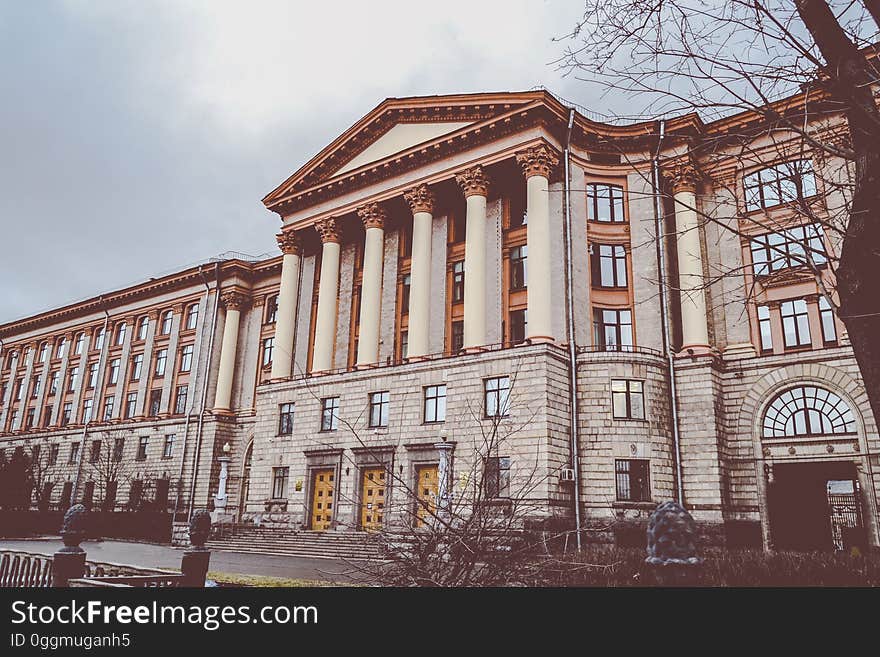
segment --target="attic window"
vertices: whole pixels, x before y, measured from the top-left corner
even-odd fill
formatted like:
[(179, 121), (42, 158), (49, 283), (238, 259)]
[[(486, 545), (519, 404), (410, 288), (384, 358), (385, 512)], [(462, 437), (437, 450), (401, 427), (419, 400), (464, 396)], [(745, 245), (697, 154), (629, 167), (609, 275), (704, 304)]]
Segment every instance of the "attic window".
[(612, 165), (621, 163), (621, 158), (620, 154), (606, 153), (590, 153), (589, 156), (590, 161), (599, 164), (603, 164)]

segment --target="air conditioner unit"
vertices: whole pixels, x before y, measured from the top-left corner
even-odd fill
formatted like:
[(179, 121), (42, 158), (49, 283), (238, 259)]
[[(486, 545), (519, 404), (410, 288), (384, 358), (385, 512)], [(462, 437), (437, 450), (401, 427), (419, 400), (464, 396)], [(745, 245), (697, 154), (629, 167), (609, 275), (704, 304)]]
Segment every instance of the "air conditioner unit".
[(571, 468), (564, 468), (560, 470), (560, 483), (569, 482), (574, 482), (575, 478), (574, 474), (574, 470)]

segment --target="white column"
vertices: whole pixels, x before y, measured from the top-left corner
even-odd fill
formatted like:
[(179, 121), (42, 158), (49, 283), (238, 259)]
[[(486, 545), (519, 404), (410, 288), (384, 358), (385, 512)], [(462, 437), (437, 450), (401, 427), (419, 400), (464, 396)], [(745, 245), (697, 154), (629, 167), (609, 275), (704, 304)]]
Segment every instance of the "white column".
[(544, 144), (529, 148), (515, 156), (517, 160), (523, 168), (527, 187), (527, 234), (528, 256), (527, 304), (528, 322), (527, 337), (532, 340), (555, 340), (552, 327), (551, 262), (549, 174), (558, 163), (558, 157)]
[(278, 244), (283, 254), (281, 280), (280, 284), (274, 341), (274, 349), (271, 372), (271, 379), (283, 379), (291, 376), (296, 322), (296, 305), (299, 293), (301, 258), (301, 242), (295, 231), (287, 231), (277, 235)]
[[(68, 333), (64, 335), (65, 345), (65, 349), (59, 371), (59, 378), (58, 389), (56, 393), (50, 422), (50, 426), (54, 427), (58, 426), (58, 421), (61, 416), (61, 409), (63, 405), (67, 390), (67, 386), (66, 381), (71, 351), (74, 347), (73, 341), (74, 333)], [(71, 418), (72, 422), (76, 420), (72, 413)], [(57, 341), (55, 347), (57, 349)]]
[(356, 365), (377, 364), (379, 356), (379, 340), (381, 309), (381, 302), (384, 256), (384, 224), (387, 212), (377, 203), (371, 203), (358, 209), (358, 215), (366, 228), (360, 304), (359, 336)]
[(704, 290), (702, 245), (700, 237), (699, 220), (696, 210), (696, 195), (697, 171), (692, 165), (684, 164), (676, 167), (667, 174), (672, 184), (674, 200), (682, 328), (682, 350), (689, 349), (705, 352), (709, 350), (709, 344), (707, 322), (707, 310)]
[(464, 348), (482, 347), (487, 341), (486, 272), (487, 246), (487, 199), (489, 182), (481, 166), (475, 166), (456, 176), (456, 180), (461, 187), (466, 199), (466, 226), (464, 296), (464, 333), (463, 344)]
[(312, 372), (319, 372), (333, 369), (333, 355), (336, 333), (339, 275), (341, 246), (340, 248), (341, 235), (337, 220), (331, 217), (317, 223), (315, 227), (323, 242), (318, 301), (312, 362)]
[(413, 213), (413, 222), (410, 277), (410, 297), (408, 313), (408, 357), (419, 357), (429, 353), (429, 320), (431, 277), (431, 260), (432, 228), (434, 205), (434, 196), (428, 186), (423, 184), (409, 190), (403, 194)]
[[(126, 323), (126, 331), (120, 357), (120, 364), (118, 376), (118, 381), (115, 387), (114, 409), (113, 410), (112, 418), (117, 419), (122, 418), (124, 414), (123, 410), (125, 406), (129, 379), (130, 369), (131, 347), (133, 336), (136, 330), (135, 324), (136, 320), (136, 316), (130, 316), (123, 319)], [(114, 326), (109, 332), (112, 339), (112, 345), (115, 346), (116, 327)]]
[[(25, 363), (25, 373), (23, 378), (21, 399), (18, 403), (18, 414), (14, 425), (9, 428), (13, 431), (21, 429), (24, 425), (27, 410), (30, 400), (30, 389), (38, 356), (39, 342), (32, 342), (30, 346), (28, 357)], [(35, 410), (35, 426), (38, 426), (39, 419)]]
[(9, 352), (15, 354), (13, 358), (9, 377), (2, 408), (0, 411), (0, 435), (6, 431), (6, 424), (10, 406), (13, 401), (13, 396), (19, 367), (19, 363), (23, 357), (23, 345), (17, 345)]
[(231, 409), (232, 388), (236, 357), (241, 307), (246, 303), (246, 296), (240, 292), (232, 290), (222, 293), (221, 299), (226, 311), (221, 347), (221, 351), (214, 405), (214, 412), (229, 413)]

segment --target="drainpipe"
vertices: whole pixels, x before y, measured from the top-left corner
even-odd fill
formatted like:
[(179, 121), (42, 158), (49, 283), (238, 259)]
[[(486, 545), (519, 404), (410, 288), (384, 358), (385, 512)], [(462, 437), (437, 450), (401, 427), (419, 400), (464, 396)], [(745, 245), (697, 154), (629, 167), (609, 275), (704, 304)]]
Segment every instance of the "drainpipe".
[[(182, 456), (178, 476), (178, 489), (175, 498), (175, 503), (172, 520), (175, 521), (178, 513), (181, 495), (186, 454), (186, 449), (188, 442), (188, 433), (191, 420), (192, 410), (195, 400), (194, 398), (188, 410), (187, 409), (184, 427), (182, 449)], [(199, 265), (199, 274), (206, 288), (205, 299), (205, 315), (207, 312), (207, 299), (210, 292), (210, 288), (204, 276), (203, 269), (203, 265)], [(199, 373), (199, 363), (196, 363), (196, 371), (193, 380), (197, 382)], [(202, 318), (202, 341), (204, 338), (204, 315)], [(171, 402), (169, 399), (169, 406)]]
[(671, 408), (674, 456), (674, 465), (676, 477), (676, 500), (680, 505), (684, 506), (683, 480), (681, 458), (679, 422), (677, 403), (677, 388), (675, 374), (675, 360), (672, 352), (668, 318), (670, 314), (667, 289), (665, 251), (663, 242), (666, 236), (663, 229), (662, 219), (663, 215), (662, 196), (660, 192), (659, 157), (665, 134), (665, 120), (659, 120), (659, 138), (657, 144), (657, 150), (653, 159), (652, 176), (652, 190), (654, 197), (654, 215), (657, 240), (656, 245), (659, 276), (659, 290), (661, 302), (661, 314), (663, 351), (667, 360), (668, 368), (670, 403)]
[(192, 463), (192, 480), (188, 508), (188, 518), (191, 518), (194, 508), (194, 499), (197, 477), (197, 467), (202, 445), (205, 409), (206, 405), (211, 360), (213, 356), (213, 349), (219, 306), (220, 271), (221, 263), (217, 262), (215, 266), (215, 297), (206, 360), (206, 366), (201, 397), (196, 438), (196, 447), (194, 451)]
[[(100, 377), (101, 385), (100, 391), (96, 390), (93, 396), (92, 416), (84, 423), (77, 462), (77, 468), (69, 502), (69, 507), (75, 504), (81, 473), (83, 455), (86, 449), (86, 443), (88, 432), (88, 427), (94, 417), (96, 411), (100, 412), (100, 407), (96, 408), (94, 401), (99, 400), (103, 401), (106, 384), (103, 371), (99, 371), (98, 376)], [(108, 311), (104, 307), (105, 321), (104, 319), (102, 344), (101, 353), (107, 347), (109, 353), (109, 346), (105, 344), (108, 339), (107, 330), (110, 316)], [(100, 353), (98, 363), (102, 362)], [(83, 371), (83, 376), (87, 376), (87, 372)], [(103, 297), (101, 301), (103, 306)], [(104, 365), (106, 368), (106, 360)]]
[(582, 525), (579, 462), (578, 398), (577, 389), (577, 351), (574, 321), (573, 288), (572, 237), (570, 190), (570, 140), (575, 114), (575, 109), (571, 107), (564, 146), (564, 201), (566, 272), (567, 321), (569, 370), (569, 414), (571, 445), (571, 464), (574, 481), (574, 492), (573, 496), (577, 549), (580, 553), (582, 547), (581, 538)]

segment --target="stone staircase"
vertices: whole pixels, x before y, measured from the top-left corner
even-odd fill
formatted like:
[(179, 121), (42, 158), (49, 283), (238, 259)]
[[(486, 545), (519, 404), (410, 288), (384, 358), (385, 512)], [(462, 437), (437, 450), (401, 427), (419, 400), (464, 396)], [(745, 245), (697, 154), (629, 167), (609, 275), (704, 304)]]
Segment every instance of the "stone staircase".
[(327, 532), (242, 526), (236, 526), (234, 532), (226, 532), (221, 536), (210, 539), (205, 546), (212, 550), (232, 551), (236, 552), (284, 556), (352, 560), (382, 560), (382, 554), (378, 541), (366, 532)]

